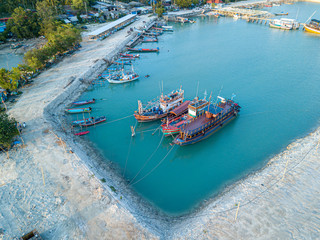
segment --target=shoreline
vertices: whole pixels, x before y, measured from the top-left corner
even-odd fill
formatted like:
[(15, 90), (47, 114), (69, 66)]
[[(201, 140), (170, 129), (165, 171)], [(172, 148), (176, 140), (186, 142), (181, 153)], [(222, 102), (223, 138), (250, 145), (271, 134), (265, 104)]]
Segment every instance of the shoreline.
[[(232, 228), (231, 225), (237, 225), (240, 229), (239, 222), (233, 221), (235, 213), (238, 207), (234, 204), (240, 202), (239, 213), (239, 220), (247, 210), (250, 214), (253, 209), (244, 209), (251, 205), (246, 204), (246, 200), (256, 202), (261, 200), (261, 197), (254, 199), (256, 191), (262, 192), (267, 195), (270, 191), (277, 191), (277, 183), (273, 184), (276, 175), (282, 179), (282, 174), (285, 168), (287, 161), (284, 157), (294, 158), (298, 151), (308, 152), (308, 149), (303, 149), (304, 145), (313, 145), (317, 144), (320, 134), (320, 129), (319, 127), (310, 134), (293, 142), (289, 145), (291, 150), (284, 150), (268, 160), (261, 169), (245, 176), (229, 186), (216, 196), (209, 199), (189, 214), (180, 217), (172, 218), (158, 211), (131, 189), (126, 186), (126, 183), (109, 159), (107, 164), (102, 155), (94, 148), (94, 144), (73, 136), (70, 130), (66, 131), (62, 126), (66, 124), (66, 119), (64, 115), (64, 108), (80, 96), (87, 88), (90, 84), (90, 82), (104, 67), (105, 63), (104, 59), (108, 60), (112, 59), (133, 36), (123, 41), (120, 47), (94, 62), (87, 71), (79, 76), (70, 77), (66, 83), (63, 91), (44, 107), (43, 112), (44, 124), (50, 124), (53, 131), (67, 143), (66, 148), (71, 148), (75, 157), (88, 174), (93, 173), (98, 184), (104, 186), (104, 190), (108, 196), (112, 198), (111, 202), (117, 206), (120, 212), (130, 213), (139, 223), (143, 228), (147, 229), (149, 233), (145, 235), (147, 239), (161, 238), (166, 239), (184, 239), (188, 238), (195, 239), (207, 238), (209, 230), (215, 231), (217, 226), (223, 226), (224, 229)], [(218, 238), (234, 238), (221, 229), (218, 233), (210, 233), (210, 236), (215, 236)], [(120, 190), (117, 194), (113, 193), (109, 188), (110, 184)], [(99, 181), (103, 177), (106, 179), (106, 184)], [(290, 164), (299, 163), (300, 158), (295, 162), (290, 162)], [(108, 44), (108, 38), (101, 43)], [(241, 238), (240, 232), (234, 237)], [(263, 187), (268, 185), (269, 183), (273, 188)], [(63, 59), (60, 64), (64, 63), (67, 60)], [(36, 88), (36, 86), (31, 86), (30, 89)], [(247, 193), (242, 193), (244, 188)], [(218, 215), (221, 219), (215, 219)], [(293, 172), (287, 171), (288, 175)], [(54, 68), (46, 71), (53, 71)], [(119, 198), (123, 195), (123, 199)], [(247, 235), (249, 239), (251, 235)]]

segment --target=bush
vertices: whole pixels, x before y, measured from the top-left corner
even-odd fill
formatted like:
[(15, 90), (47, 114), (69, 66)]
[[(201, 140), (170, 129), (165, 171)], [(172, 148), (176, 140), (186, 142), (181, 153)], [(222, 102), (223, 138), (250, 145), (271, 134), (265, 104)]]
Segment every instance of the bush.
[(10, 118), (6, 113), (2, 112), (0, 114), (0, 146), (4, 147), (5, 148), (10, 148), (12, 141), (15, 136), (19, 135), (19, 132), (16, 126), (17, 123), (14, 118)]

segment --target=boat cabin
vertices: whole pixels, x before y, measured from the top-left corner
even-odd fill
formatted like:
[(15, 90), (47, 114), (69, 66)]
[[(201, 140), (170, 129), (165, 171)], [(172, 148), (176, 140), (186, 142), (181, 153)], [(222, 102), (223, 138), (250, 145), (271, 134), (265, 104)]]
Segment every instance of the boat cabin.
[(312, 19), (309, 24), (309, 26), (320, 30), (320, 20), (314, 19)]
[(199, 100), (200, 99), (196, 99), (193, 104), (192, 102), (188, 107), (188, 114), (192, 117), (196, 117), (202, 114), (203, 112), (204, 114), (204, 109), (207, 105), (208, 107), (209, 102), (203, 99)]
[(181, 90), (177, 91), (175, 91), (167, 95), (165, 95), (160, 97), (160, 107), (164, 112), (168, 111), (172, 109), (183, 102), (184, 96), (184, 90), (179, 89)]

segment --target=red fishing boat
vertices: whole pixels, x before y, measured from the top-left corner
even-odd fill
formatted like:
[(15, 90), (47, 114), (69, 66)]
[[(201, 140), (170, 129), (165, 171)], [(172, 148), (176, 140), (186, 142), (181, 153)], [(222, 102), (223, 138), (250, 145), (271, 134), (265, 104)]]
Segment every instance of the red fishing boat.
[(89, 133), (89, 131), (84, 131), (82, 132), (74, 133), (74, 135), (79, 136), (85, 135)]
[(159, 52), (159, 48), (151, 49), (137, 48), (128, 48), (127, 50), (131, 52)]
[(135, 111), (134, 115), (136, 119), (140, 122), (148, 122), (160, 119), (166, 117), (169, 113), (172, 110), (183, 103), (184, 95), (184, 91), (180, 89), (179, 91), (174, 91), (167, 95), (161, 95), (160, 99), (159, 100), (154, 102), (151, 102), (146, 106), (144, 108), (140, 100), (138, 102), (138, 111)]

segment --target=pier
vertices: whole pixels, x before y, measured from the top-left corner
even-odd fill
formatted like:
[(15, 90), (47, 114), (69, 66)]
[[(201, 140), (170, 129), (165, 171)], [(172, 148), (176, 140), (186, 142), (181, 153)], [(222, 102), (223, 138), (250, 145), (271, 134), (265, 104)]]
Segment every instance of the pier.
[[(135, 46), (140, 42), (141, 36), (138, 32), (137, 34), (138, 35), (127, 44), (126, 43), (126, 47), (127, 47), (131, 48)], [(144, 27), (143, 31), (149, 31), (156, 23), (156, 21), (152, 21), (150, 24)]]

